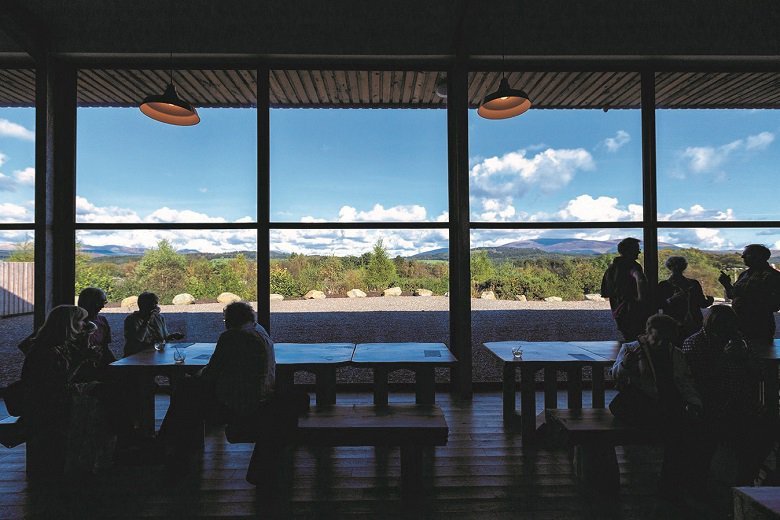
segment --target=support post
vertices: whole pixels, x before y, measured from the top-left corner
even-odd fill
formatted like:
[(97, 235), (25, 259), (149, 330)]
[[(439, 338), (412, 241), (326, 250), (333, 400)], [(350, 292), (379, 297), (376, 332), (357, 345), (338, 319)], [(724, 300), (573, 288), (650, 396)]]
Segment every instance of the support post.
[(648, 291), (652, 302), (654, 298), (658, 282), (658, 234), (656, 160), (655, 91), (655, 73), (651, 71), (643, 71), (641, 75), (641, 117), (642, 139), (642, 168), (643, 190), (643, 223), (644, 268), (648, 283)]
[(270, 321), (270, 206), (270, 138), (269, 71), (267, 66), (260, 66), (257, 70), (257, 223), (257, 305), (258, 323), (264, 327), (270, 334), (271, 330)]

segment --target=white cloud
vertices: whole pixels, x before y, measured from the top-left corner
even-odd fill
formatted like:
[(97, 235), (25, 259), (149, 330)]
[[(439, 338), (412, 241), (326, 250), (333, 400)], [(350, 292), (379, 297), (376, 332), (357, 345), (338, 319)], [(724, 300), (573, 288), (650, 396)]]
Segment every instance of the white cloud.
[(211, 217), (204, 213), (197, 212), (190, 210), (177, 210), (165, 207), (156, 210), (143, 219), (144, 222), (157, 223), (176, 223), (199, 222), (219, 223), (226, 222), (226, 219), (219, 217)]
[(2, 203), (0, 206), (0, 222), (6, 223), (15, 222), (31, 222), (34, 217), (31, 211), (30, 211), (24, 206), (11, 203)]
[(732, 207), (724, 210), (718, 210), (706, 209), (702, 206), (698, 204), (693, 204), (689, 209), (680, 208), (676, 209), (670, 213), (666, 214), (659, 214), (658, 220), (662, 221), (681, 220), (736, 220)]
[(139, 223), (143, 221), (138, 214), (132, 210), (115, 206), (100, 207), (93, 204), (83, 197), (76, 196), (76, 212), (78, 221), (86, 223)]
[[(773, 142), (775, 137), (773, 133), (764, 131), (758, 134), (749, 136), (743, 139), (739, 139), (720, 146), (687, 147), (680, 153), (680, 157), (691, 172), (699, 174), (706, 173), (713, 173), (724, 174), (720, 169), (729, 159), (734, 154), (740, 152), (753, 152), (765, 150)], [(684, 177), (679, 171), (677, 176)]]
[(555, 149), (549, 148), (530, 157), (526, 157), (527, 150), (510, 152), (500, 157), (490, 157), (472, 166), (470, 173), (472, 194), (477, 197), (493, 198), (508, 197), (520, 197), (533, 187), (538, 188), (543, 192), (555, 191), (569, 184), (578, 171), (588, 171), (596, 168), (591, 153), (581, 148), (573, 149)]
[(13, 178), (2, 173), (0, 173), (0, 191), (7, 191), (12, 192), (16, 191), (16, 182)]
[(602, 196), (595, 198), (587, 194), (583, 194), (569, 201), (565, 207), (557, 213), (557, 220), (602, 221), (641, 220), (643, 208), (642, 205), (633, 204), (629, 204), (627, 208), (619, 206), (617, 198)]
[(5, 119), (0, 118), (0, 137), (9, 137), (32, 141), (36, 138), (34, 132), (28, 129), (23, 126)]
[(355, 208), (350, 206), (342, 206), (339, 211), (338, 218), (338, 222), (369, 222), (392, 221), (425, 221), (427, 212), (423, 206), (417, 205), (401, 205), (385, 208), (380, 204), (375, 204), (371, 210), (367, 211), (359, 211)]
[(602, 143), (605, 148), (610, 152), (616, 152), (626, 144), (631, 141), (630, 134), (623, 130), (618, 130), (615, 136), (606, 138)]
[(26, 185), (35, 185), (35, 169), (32, 167), (28, 167), (22, 170), (18, 170), (14, 171), (14, 176), (16, 180), (19, 184)]
[(667, 230), (659, 233), (659, 241), (676, 245), (685, 248), (694, 248), (706, 250), (735, 249), (734, 243), (721, 235), (721, 230), (708, 228), (695, 228), (693, 229), (681, 229)]
[(208, 192), (208, 188), (202, 187), (197, 190), (201, 193), (206, 193)]

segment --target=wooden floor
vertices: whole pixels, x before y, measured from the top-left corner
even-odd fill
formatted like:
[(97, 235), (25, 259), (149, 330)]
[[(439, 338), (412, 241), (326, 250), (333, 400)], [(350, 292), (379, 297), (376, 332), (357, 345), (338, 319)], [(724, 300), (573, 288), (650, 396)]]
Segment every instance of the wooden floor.
[[(208, 517), (313, 518), (431, 518), (528, 519), (677, 518), (728, 518), (730, 500), (726, 490), (705, 513), (679, 509), (655, 498), (655, 481), (661, 454), (657, 448), (618, 448), (622, 488), (621, 496), (598, 500), (581, 493), (573, 477), (567, 449), (524, 448), (519, 434), (505, 430), (501, 420), (501, 393), (477, 393), (472, 401), (456, 402), (448, 394), (436, 394), (450, 426), (449, 444), (428, 455), (433, 484), (422, 503), (410, 506), (399, 500), (399, 450), (366, 448), (298, 448), (294, 454), (294, 477), (288, 499), (269, 501), (258, 498), (254, 487), (243, 481), (252, 448), (251, 444), (228, 445), (221, 430), (209, 431), (200, 467), (181, 481), (167, 481), (161, 465), (125, 465), (113, 467), (94, 479), (72, 484), (67, 490), (35, 489), (25, 482), (25, 446), (9, 449), (0, 448), (0, 518), (74, 518), (147, 517), (174, 518)], [(338, 394), (339, 403), (370, 403), (371, 394)], [(167, 407), (167, 396), (157, 396), (158, 422)], [(413, 402), (412, 394), (391, 395), (391, 401)]]

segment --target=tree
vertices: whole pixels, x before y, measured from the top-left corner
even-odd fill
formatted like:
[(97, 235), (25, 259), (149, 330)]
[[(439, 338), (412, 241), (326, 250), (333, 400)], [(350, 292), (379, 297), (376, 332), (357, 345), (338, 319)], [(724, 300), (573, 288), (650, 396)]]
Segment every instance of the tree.
[(175, 295), (184, 291), (187, 285), (187, 262), (185, 256), (176, 252), (167, 240), (160, 240), (156, 248), (146, 250), (132, 277), (133, 284), (140, 291), (151, 291), (156, 293), (161, 302), (169, 303)]
[(32, 240), (26, 240), (25, 242), (19, 243), (13, 251), (9, 255), (6, 261), (11, 262), (34, 262), (34, 244)]
[(396, 281), (396, 268), (393, 262), (388, 255), (386, 249), (384, 248), (382, 239), (379, 239), (375, 244), (366, 268), (366, 282), (369, 289), (376, 290), (383, 290), (388, 287)]

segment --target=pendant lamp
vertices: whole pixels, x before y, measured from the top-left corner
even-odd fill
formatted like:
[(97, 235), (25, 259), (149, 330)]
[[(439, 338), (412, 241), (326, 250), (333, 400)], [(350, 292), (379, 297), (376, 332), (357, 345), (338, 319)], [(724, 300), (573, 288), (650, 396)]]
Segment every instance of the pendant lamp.
[(173, 82), (171, 71), (169, 84), (161, 95), (152, 95), (146, 97), (140, 107), (141, 112), (151, 118), (164, 123), (181, 126), (191, 126), (199, 123), (200, 119), (195, 108), (191, 104), (180, 97)]
[(496, 120), (510, 118), (521, 114), (525, 112), (530, 108), (532, 104), (528, 96), (524, 91), (511, 88), (506, 78), (502, 77), (498, 89), (494, 92), (487, 94), (483, 99), (478, 109), (478, 114), (483, 118)]

